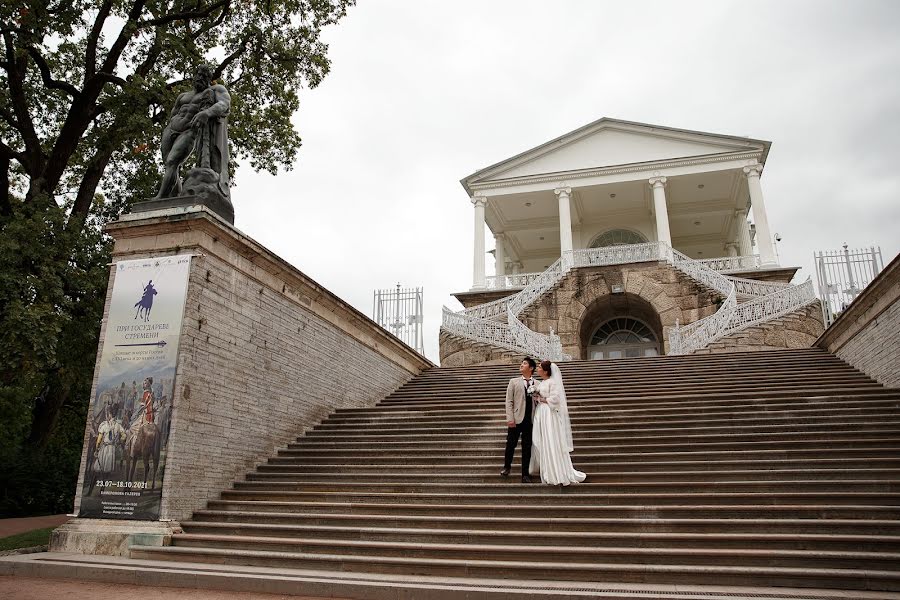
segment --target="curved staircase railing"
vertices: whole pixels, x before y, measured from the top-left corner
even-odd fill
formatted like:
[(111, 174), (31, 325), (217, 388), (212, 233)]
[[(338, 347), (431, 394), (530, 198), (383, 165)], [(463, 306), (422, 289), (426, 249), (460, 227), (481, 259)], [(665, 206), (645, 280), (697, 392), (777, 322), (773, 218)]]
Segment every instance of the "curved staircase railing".
[[(723, 337), (747, 327), (773, 319), (798, 309), (816, 300), (811, 280), (798, 286), (726, 276), (711, 268), (702, 261), (694, 260), (661, 241), (647, 243), (578, 250), (567, 252), (542, 273), (536, 276), (519, 292), (492, 302), (456, 312), (444, 307), (442, 326), (448, 333), (532, 356), (561, 361), (572, 359), (562, 351), (560, 339), (554, 333), (544, 334), (529, 329), (519, 318), (525, 309), (554, 288), (572, 268), (602, 266), (664, 260), (686, 276), (721, 295), (724, 299), (715, 313), (688, 325), (674, 327), (669, 336), (669, 354), (686, 354), (705, 347)], [(737, 294), (754, 298), (738, 304)]]

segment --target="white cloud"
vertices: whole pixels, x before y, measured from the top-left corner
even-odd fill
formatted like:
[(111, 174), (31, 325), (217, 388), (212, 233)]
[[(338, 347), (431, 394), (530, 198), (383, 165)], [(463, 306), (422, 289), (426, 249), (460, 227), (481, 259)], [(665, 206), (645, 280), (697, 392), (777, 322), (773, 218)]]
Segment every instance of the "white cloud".
[(425, 286), (425, 338), (427, 355), (436, 362), (441, 304), (456, 305), (449, 294), (471, 285), (472, 209), (458, 180), (468, 174), (604, 116), (718, 133), (746, 135), (774, 142), (762, 183), (772, 228), (785, 238), (779, 246), (782, 263), (803, 266), (803, 277), (810, 274), (814, 249), (881, 244), (887, 261), (900, 250), (900, 150), (900, 39), (895, 32), (900, 6), (897, 2), (625, 2), (413, 2), (365, 0), (325, 36), (331, 47), (332, 71), (319, 88), (304, 93), (296, 122), (305, 142), (294, 170), (274, 177), (240, 168), (234, 193), (237, 226), (365, 313), (371, 315), (373, 290), (394, 285)]

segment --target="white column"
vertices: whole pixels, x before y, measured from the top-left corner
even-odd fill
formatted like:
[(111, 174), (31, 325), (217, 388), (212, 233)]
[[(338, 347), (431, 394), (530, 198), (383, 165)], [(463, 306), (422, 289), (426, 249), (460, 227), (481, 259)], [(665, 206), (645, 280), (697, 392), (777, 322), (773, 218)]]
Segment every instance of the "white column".
[(760, 183), (761, 165), (753, 165), (743, 168), (748, 184), (757, 238), (757, 246), (759, 250), (761, 265), (777, 265), (773, 241), (769, 226)]
[(473, 275), (473, 289), (481, 289), (485, 287), (485, 207), (487, 200), (485, 197), (476, 197), (471, 198), (474, 209), (474, 224)]
[(670, 246), (672, 245), (672, 241), (671, 237), (665, 193), (666, 177), (654, 177), (649, 180), (652, 189), (658, 241), (664, 242)]
[(495, 234), (495, 274), (499, 277), (506, 276), (506, 261), (505, 242), (506, 236), (501, 233)]
[(747, 219), (748, 209), (735, 210), (735, 215), (738, 247), (740, 256), (752, 256), (753, 252), (749, 226)]
[(554, 193), (558, 196), (561, 256), (566, 256), (573, 249), (571, 215), (570, 203), (571, 187), (555, 188)]
[(738, 256), (738, 250), (737, 243), (733, 242), (729, 242), (725, 244), (726, 255), (730, 257), (734, 257)]

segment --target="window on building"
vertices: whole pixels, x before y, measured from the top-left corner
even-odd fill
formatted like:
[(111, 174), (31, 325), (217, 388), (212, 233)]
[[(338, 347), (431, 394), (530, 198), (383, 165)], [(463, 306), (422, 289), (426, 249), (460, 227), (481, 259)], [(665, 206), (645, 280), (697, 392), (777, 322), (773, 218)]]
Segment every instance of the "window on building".
[(637, 232), (625, 229), (612, 229), (601, 234), (594, 239), (590, 244), (590, 248), (599, 248), (611, 246), (644, 243), (649, 242), (646, 238)]
[(588, 357), (593, 360), (648, 356), (657, 356), (659, 352), (659, 344), (656, 336), (650, 327), (641, 321), (628, 317), (618, 317), (605, 322), (597, 328), (591, 338), (588, 349)]

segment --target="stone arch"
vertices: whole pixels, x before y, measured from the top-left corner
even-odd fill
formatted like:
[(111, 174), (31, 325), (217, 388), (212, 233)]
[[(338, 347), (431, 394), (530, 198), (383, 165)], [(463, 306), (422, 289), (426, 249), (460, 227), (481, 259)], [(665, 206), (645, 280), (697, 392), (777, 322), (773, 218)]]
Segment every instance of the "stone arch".
[(565, 286), (554, 292), (552, 303), (556, 305), (555, 310), (545, 304), (545, 310), (539, 311), (539, 318), (532, 323), (532, 327), (547, 334), (552, 327), (560, 336), (564, 351), (576, 358), (586, 359), (584, 337), (592, 333), (582, 331), (595, 323), (588, 322), (597, 318), (593, 312), (603, 304), (595, 304), (610, 296), (623, 296), (633, 300), (633, 305), (643, 307), (641, 314), (651, 318), (646, 312), (652, 308), (653, 314), (652, 320), (658, 334), (662, 355), (668, 352), (668, 334), (678, 319), (683, 325), (709, 313), (704, 309), (697, 308), (707, 304), (700, 289), (688, 289), (671, 267), (655, 264), (598, 267), (579, 270), (567, 279)]
[(652, 303), (638, 294), (626, 293), (606, 295), (597, 299), (589, 306), (584, 311), (579, 322), (578, 340), (579, 344), (579, 355), (583, 358), (588, 358), (586, 351), (592, 335), (599, 325), (617, 317), (629, 317), (645, 323), (652, 331), (660, 345), (660, 352), (663, 353), (663, 326), (659, 314), (655, 309)]

